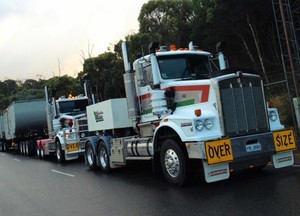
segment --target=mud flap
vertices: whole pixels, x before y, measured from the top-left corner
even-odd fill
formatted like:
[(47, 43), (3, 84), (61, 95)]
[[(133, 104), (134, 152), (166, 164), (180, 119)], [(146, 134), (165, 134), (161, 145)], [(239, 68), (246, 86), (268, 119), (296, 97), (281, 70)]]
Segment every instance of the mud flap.
[(70, 161), (68, 160), (73, 160), (78, 159), (78, 154), (66, 154), (65, 152), (65, 160)]
[(209, 183), (218, 181), (228, 179), (230, 175), (229, 164), (227, 163), (218, 164), (214, 165), (208, 165), (206, 161), (203, 160), (203, 166), (205, 178), (206, 182)]
[(273, 155), (272, 154), (272, 159), (274, 167), (276, 168), (280, 168), (293, 165), (294, 163), (294, 158), (293, 151), (284, 151), (286, 152), (277, 153)]

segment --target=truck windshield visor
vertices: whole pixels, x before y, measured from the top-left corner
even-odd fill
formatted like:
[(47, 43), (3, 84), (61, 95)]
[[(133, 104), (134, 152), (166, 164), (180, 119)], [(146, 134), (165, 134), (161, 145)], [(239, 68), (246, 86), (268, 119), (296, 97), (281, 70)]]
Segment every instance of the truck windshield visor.
[(67, 113), (78, 112), (82, 112), (86, 111), (86, 106), (88, 105), (88, 101), (86, 98), (85, 100), (81, 100), (65, 101), (60, 101), (59, 103), (59, 107), (60, 113)]

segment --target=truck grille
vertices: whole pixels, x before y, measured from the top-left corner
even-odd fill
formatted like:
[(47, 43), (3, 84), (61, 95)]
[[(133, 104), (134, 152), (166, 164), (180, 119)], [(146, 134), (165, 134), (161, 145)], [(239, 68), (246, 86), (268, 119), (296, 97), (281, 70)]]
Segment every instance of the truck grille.
[(261, 80), (259, 77), (248, 76), (244, 75), (245, 76), (231, 78), (229, 79), (219, 81), (219, 85), (220, 95), (223, 117), (223, 121), (225, 129), (225, 135), (232, 136), (251, 134), (255, 133), (268, 131), (268, 121), (266, 113), (266, 108), (263, 94), (263, 90)]

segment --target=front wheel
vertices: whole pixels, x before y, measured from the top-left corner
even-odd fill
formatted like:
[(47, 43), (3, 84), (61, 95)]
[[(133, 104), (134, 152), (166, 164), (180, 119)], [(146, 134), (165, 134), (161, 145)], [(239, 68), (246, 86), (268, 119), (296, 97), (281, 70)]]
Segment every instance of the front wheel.
[(179, 146), (175, 141), (171, 139), (168, 139), (163, 142), (161, 149), (160, 160), (163, 173), (167, 181), (173, 185), (178, 185), (180, 186), (184, 184), (187, 177), (187, 158), (182, 150)]
[(88, 142), (85, 149), (85, 159), (87, 164), (90, 169), (95, 169), (96, 167), (96, 161), (95, 157), (94, 150), (91, 143), (89, 142)]
[(65, 160), (65, 156), (64, 149), (63, 151), (61, 145), (59, 141), (57, 141), (56, 144), (56, 156), (57, 160), (59, 163), (63, 163)]
[(99, 165), (102, 171), (105, 172), (109, 172), (110, 168), (109, 161), (109, 154), (106, 146), (104, 142), (100, 142), (99, 144), (98, 151)]

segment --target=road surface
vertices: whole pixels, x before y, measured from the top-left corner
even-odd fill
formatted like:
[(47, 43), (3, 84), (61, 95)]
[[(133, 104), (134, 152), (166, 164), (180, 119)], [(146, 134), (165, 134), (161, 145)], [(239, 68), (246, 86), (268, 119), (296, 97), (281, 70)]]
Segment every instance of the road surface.
[(211, 216), (218, 215), (226, 216), (239, 215), (259, 216), (276, 215), (300, 215), (300, 165), (277, 170), (269, 166), (259, 172), (242, 172), (234, 174), (229, 180), (210, 184), (205, 183), (199, 173), (193, 173), (191, 182), (188, 186), (182, 187), (171, 186), (160, 176), (152, 173), (150, 164), (144, 162), (130, 165), (125, 168), (114, 170), (108, 174), (104, 174), (100, 170), (90, 171), (84, 164), (83, 159), (66, 163), (62, 165), (53, 160), (40, 161), (33, 157), (29, 158), (10, 153), (0, 153), (0, 216), (19, 216), (48, 215), (65, 216), (84, 215), (135, 216), (192, 215), (207, 215)]

